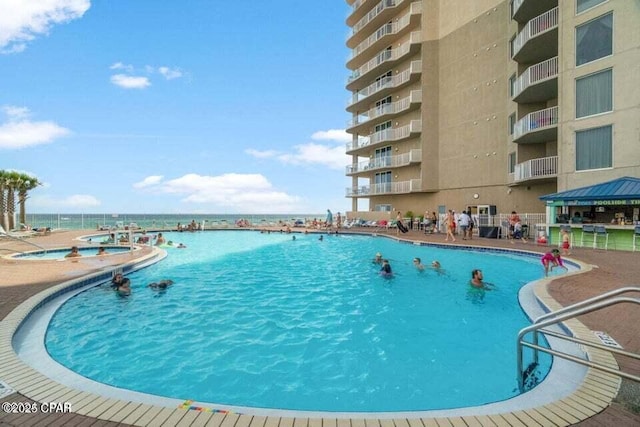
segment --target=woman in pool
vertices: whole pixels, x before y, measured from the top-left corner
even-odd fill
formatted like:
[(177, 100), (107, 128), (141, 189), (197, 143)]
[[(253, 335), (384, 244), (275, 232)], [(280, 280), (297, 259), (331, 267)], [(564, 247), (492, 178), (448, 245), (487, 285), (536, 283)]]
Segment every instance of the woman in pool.
[(545, 253), (541, 259), (543, 265), (545, 270), (545, 276), (548, 276), (549, 271), (552, 271), (556, 267), (561, 267), (567, 270), (569, 269), (563, 265), (563, 261), (561, 257), (559, 249), (553, 249), (552, 251)]
[(391, 267), (388, 260), (384, 259), (382, 262), (382, 266), (380, 270), (379, 274), (384, 277), (390, 277), (393, 275)]

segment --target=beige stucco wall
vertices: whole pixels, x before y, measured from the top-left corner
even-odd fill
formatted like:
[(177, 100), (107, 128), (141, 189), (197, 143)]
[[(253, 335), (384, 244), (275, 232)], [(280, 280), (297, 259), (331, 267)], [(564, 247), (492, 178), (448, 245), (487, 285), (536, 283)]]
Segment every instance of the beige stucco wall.
[[(558, 191), (595, 184), (624, 176), (640, 177), (640, 2), (625, 0), (610, 0), (586, 12), (576, 15), (574, 2), (560, 2), (561, 24), (559, 36), (560, 50), (562, 57), (559, 85), (560, 91), (559, 98), (561, 125), (559, 129), (560, 141), (558, 149), (561, 161), (558, 179)], [(575, 79), (608, 68), (613, 69), (613, 112), (575, 120)], [(613, 55), (578, 67), (575, 66), (575, 27), (605, 14), (613, 11), (614, 38), (613, 45)], [(575, 131), (580, 130), (613, 124), (613, 168), (594, 171), (575, 171)]]

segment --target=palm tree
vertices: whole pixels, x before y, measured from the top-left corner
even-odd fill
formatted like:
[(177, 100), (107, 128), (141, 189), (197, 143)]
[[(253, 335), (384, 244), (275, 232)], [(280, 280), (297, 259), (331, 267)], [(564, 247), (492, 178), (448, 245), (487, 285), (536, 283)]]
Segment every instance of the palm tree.
[(21, 224), (26, 224), (26, 213), (25, 204), (28, 197), (28, 191), (34, 189), (41, 184), (37, 178), (26, 174), (22, 174), (21, 179), (17, 188), (18, 192), (19, 214), (19, 219)]
[(7, 230), (11, 230), (15, 228), (15, 194), (16, 188), (20, 185), (21, 179), (21, 173), (14, 171), (7, 171), (7, 195), (6, 199), (8, 220), (7, 225)]
[(8, 207), (6, 194), (5, 194), (8, 190), (8, 172), (4, 170), (0, 170), (0, 224), (4, 229), (8, 229)]

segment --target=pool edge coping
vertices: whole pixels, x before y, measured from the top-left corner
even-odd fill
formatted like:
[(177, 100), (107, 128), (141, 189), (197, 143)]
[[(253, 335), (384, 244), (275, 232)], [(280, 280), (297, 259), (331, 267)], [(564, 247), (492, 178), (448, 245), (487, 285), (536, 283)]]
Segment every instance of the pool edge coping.
[[(70, 401), (73, 412), (103, 420), (129, 423), (135, 425), (145, 425), (151, 421), (161, 423), (167, 419), (186, 416), (188, 406), (169, 408), (110, 398), (92, 393), (80, 391), (54, 381), (22, 361), (16, 353), (12, 344), (13, 337), (24, 321), (45, 302), (57, 295), (79, 288), (78, 284), (105, 273), (101, 271), (92, 273), (61, 283), (34, 295), (21, 303), (0, 322), (0, 378), (24, 396), (39, 402)], [(620, 389), (621, 378), (589, 368), (581, 382), (572, 393), (551, 403), (522, 410), (484, 415), (466, 415), (450, 417), (403, 416), (408, 413), (420, 411), (402, 411), (397, 419), (411, 420), (424, 419), (473, 419), (481, 425), (496, 425), (490, 417), (507, 420), (514, 416), (522, 422), (531, 418), (560, 425), (567, 425), (586, 419), (608, 407)], [(303, 414), (305, 412), (330, 415), (324, 419), (348, 419), (354, 420), (374, 419), (387, 420), (395, 418), (377, 418), (374, 413), (365, 417), (360, 414), (344, 417), (345, 413), (310, 411), (291, 411), (273, 410), (274, 415), (244, 415), (227, 411), (208, 412), (202, 408), (199, 417), (213, 417), (228, 414), (239, 417), (276, 418), (288, 419), (303, 418), (310, 420), (319, 418)], [(387, 235), (377, 235), (408, 243), (471, 250), (482, 250), (501, 253), (516, 253), (540, 256), (537, 252), (478, 246), (465, 246), (430, 243), (417, 240), (409, 240)], [(551, 277), (536, 280), (532, 289), (537, 300), (549, 310), (556, 310), (562, 306), (548, 294), (548, 286), (555, 278)], [(596, 338), (592, 331), (575, 319), (563, 322), (573, 336), (596, 342)], [(590, 360), (597, 359), (616, 369), (618, 365), (611, 353), (604, 350), (589, 349), (584, 351)], [(140, 267), (158, 256), (158, 251), (144, 256), (110, 269)], [(567, 260), (580, 266), (580, 270), (568, 274), (581, 274), (589, 272), (594, 266), (570, 259)], [(137, 419), (130, 418), (142, 406), (148, 407)], [(111, 410), (116, 407), (128, 408), (133, 411), (123, 417), (120, 409)], [(301, 416), (278, 416), (277, 412), (289, 414), (299, 412)], [(352, 233), (356, 234), (375, 235), (375, 233)], [(159, 419), (161, 414), (167, 418)], [(482, 419), (488, 420), (483, 424)]]

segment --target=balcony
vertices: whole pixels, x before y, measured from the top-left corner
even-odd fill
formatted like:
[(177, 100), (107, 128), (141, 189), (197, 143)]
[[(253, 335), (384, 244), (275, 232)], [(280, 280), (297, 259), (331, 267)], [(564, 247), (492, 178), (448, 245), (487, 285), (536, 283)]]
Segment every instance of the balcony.
[(374, 184), (355, 187), (350, 187), (346, 189), (346, 197), (367, 197), (379, 195), (398, 194), (405, 194), (415, 192), (420, 192), (422, 189), (422, 179), (413, 179), (408, 181), (395, 182)]
[(514, 84), (513, 91), (514, 95), (513, 100), (519, 103), (528, 103), (545, 101), (556, 98), (558, 93), (558, 86), (557, 82), (558, 72), (558, 57), (555, 57), (534, 65), (526, 69), (524, 73), (518, 77)]
[(558, 106), (549, 108), (529, 113), (516, 123), (514, 127), (513, 141), (519, 143), (537, 143), (557, 140), (558, 110)]
[(512, 19), (520, 23), (525, 23), (544, 12), (558, 6), (558, 0), (513, 0), (511, 9), (512, 13)]
[(366, 172), (370, 172), (382, 169), (388, 169), (397, 168), (419, 163), (422, 161), (422, 149), (411, 149), (409, 152), (393, 156), (386, 156), (365, 161), (352, 165), (346, 166), (346, 175), (353, 175)]
[(362, 108), (368, 98), (375, 94), (381, 97), (385, 96), (393, 90), (418, 80), (422, 72), (422, 61), (412, 61), (410, 67), (398, 74), (394, 76), (381, 79), (360, 90), (354, 92), (347, 106), (347, 111), (352, 112), (360, 108)]
[(422, 90), (413, 90), (408, 97), (406, 97), (398, 101), (378, 106), (371, 109), (364, 113), (354, 117), (354, 119), (349, 122), (347, 127), (351, 133), (357, 132), (362, 127), (375, 119), (386, 119), (402, 113), (410, 111), (419, 107), (422, 101)]
[(370, 72), (375, 70), (382, 65), (391, 66), (409, 54), (413, 55), (421, 50), (421, 31), (411, 32), (410, 39), (398, 47), (388, 50), (384, 50), (380, 52), (373, 58), (353, 72), (351, 76), (348, 79), (346, 88), (349, 90), (353, 90), (357, 89), (357, 84), (359, 80)]
[(357, 149), (358, 150), (370, 149), (382, 143), (395, 142), (410, 138), (421, 133), (422, 131), (422, 120), (412, 120), (410, 124), (397, 128), (390, 128), (374, 133), (367, 137), (360, 137), (355, 141), (350, 142), (346, 144), (346, 150), (347, 154), (356, 154)]
[(359, 44), (352, 50), (351, 55), (347, 62), (347, 68), (352, 69), (359, 67), (363, 64), (364, 60), (360, 55), (369, 50), (381, 49), (385, 47), (389, 44), (389, 36), (401, 37), (408, 28), (414, 28), (419, 25), (421, 19), (422, 7), (422, 3), (412, 3), (410, 7), (410, 11), (398, 20), (390, 23), (385, 23), (366, 39)]
[(516, 61), (522, 63), (534, 63), (558, 55), (558, 7), (557, 7), (540, 15), (529, 21), (512, 42), (512, 58)]
[(512, 181), (513, 184), (518, 184), (526, 181), (554, 179), (558, 177), (558, 156), (553, 156), (549, 157), (533, 159), (515, 165)]
[(351, 11), (347, 18), (347, 25), (353, 25), (354, 22), (356, 22), (363, 17), (364, 13), (365, 13), (363, 8), (360, 7), (364, 4), (369, 0), (355, 0), (351, 6)]
[[(376, 6), (354, 24), (353, 24), (351, 32), (347, 40), (347, 45), (349, 48), (353, 48), (363, 41), (366, 38), (367, 32), (363, 30), (368, 27), (376, 28), (384, 23), (389, 21), (397, 12), (398, 8), (410, 0), (381, 0)], [(350, 25), (351, 20), (347, 18), (347, 25)]]

